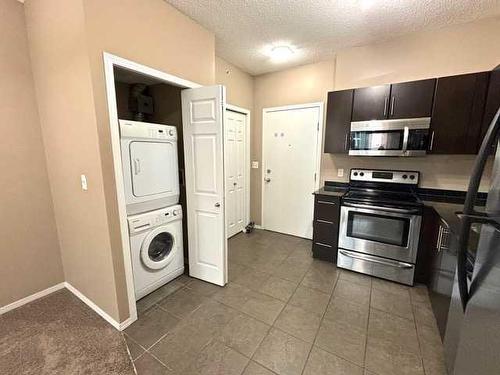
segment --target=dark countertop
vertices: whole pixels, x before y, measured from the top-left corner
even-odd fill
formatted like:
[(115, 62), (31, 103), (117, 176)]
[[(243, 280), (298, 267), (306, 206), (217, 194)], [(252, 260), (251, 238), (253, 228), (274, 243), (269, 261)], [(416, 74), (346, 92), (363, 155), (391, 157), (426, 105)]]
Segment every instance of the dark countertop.
[(326, 186), (328, 187), (323, 187), (313, 193), (315, 195), (323, 195), (330, 196), (341, 197), (347, 192), (347, 188), (339, 187), (332, 187)]
[(440, 202), (425, 200), (423, 202), (425, 206), (432, 207), (446, 224), (447, 224), (450, 230), (453, 234), (458, 235), (460, 227), (460, 220), (455, 213), (463, 210), (463, 204)]

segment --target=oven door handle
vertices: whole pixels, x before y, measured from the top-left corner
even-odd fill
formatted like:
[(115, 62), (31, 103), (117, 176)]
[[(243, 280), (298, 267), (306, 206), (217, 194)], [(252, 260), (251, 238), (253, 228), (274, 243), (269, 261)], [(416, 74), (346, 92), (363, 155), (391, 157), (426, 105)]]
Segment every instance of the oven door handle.
[(370, 262), (398, 268), (409, 269), (415, 267), (411, 264), (402, 262), (395, 261), (383, 260), (373, 257), (365, 255), (350, 252), (343, 250), (339, 250), (340, 253), (345, 256), (348, 257), (356, 259)]
[(343, 206), (349, 207), (366, 209), (373, 210), (390, 212), (406, 214), (416, 214), (420, 213), (420, 210), (416, 209), (403, 209), (388, 207), (375, 206), (359, 204), (345, 202), (344, 201)]

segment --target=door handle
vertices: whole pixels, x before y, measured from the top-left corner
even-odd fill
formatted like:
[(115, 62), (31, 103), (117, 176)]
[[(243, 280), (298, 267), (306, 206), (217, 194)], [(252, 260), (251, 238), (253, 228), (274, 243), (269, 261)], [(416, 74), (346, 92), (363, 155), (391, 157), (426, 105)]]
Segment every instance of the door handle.
[(433, 149), (434, 137), (435, 133), (436, 132), (432, 131), (430, 144), (429, 149), (431, 152)]
[(268, 183), (272, 180), (269, 178), (264, 178), (264, 181)]
[(220, 206), (220, 204), (218, 201), (217, 204), (216, 202), (214, 206), (217, 208), (221, 207)]
[(140, 165), (140, 159), (137, 159), (137, 158), (133, 160), (134, 170), (134, 174), (137, 175), (139, 174), (141, 170)]
[(392, 96), (390, 110), (390, 116), (393, 116), (394, 112), (395, 104), (395, 98), (396, 100), (395, 96)]
[(384, 99), (384, 107), (383, 116), (385, 117), (387, 114), (387, 110), (389, 97), (388, 99), (387, 95)]

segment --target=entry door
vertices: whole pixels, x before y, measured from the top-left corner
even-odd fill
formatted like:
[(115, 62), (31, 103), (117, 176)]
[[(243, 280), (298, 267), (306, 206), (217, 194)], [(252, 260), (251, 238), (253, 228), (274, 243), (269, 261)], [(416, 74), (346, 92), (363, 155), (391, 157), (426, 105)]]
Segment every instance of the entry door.
[(181, 91), (182, 102), (183, 136), (185, 160), (188, 238), (189, 272), (193, 277), (222, 286), (227, 282), (227, 243), (225, 230), (224, 199), (223, 116), (225, 108), (225, 88), (221, 85), (191, 89)]
[(320, 120), (320, 106), (313, 107), (270, 111), (264, 111), (263, 144), (264, 148), (263, 167), (263, 224), (265, 229), (311, 239), (312, 235), (313, 209), (314, 204), (313, 195), (316, 186), (315, 177), (317, 161), (317, 152), (318, 132)]
[(226, 180), (226, 218), (227, 234), (228, 238), (240, 232), (244, 229), (245, 225), (246, 209), (245, 211), (246, 191), (245, 166), (246, 164), (245, 152), (246, 146), (246, 127), (247, 115), (227, 109), (224, 126), (225, 134), (225, 152), (226, 168), (225, 172)]

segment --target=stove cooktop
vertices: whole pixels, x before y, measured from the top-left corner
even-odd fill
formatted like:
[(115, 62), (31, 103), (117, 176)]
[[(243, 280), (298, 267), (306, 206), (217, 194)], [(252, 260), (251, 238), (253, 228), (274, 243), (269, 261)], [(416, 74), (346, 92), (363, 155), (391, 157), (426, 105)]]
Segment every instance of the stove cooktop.
[(376, 205), (377, 204), (409, 207), (419, 207), (423, 205), (423, 203), (415, 193), (411, 191), (396, 191), (386, 190), (350, 188), (343, 198), (346, 201), (365, 203)]

